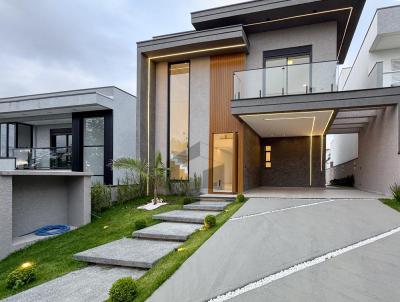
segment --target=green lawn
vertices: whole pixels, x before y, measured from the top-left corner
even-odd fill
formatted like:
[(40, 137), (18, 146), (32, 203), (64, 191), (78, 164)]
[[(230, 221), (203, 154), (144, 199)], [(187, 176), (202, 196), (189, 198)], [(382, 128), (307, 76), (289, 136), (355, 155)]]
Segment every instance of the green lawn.
[(397, 201), (393, 199), (381, 199), (381, 203), (382, 202), (392, 208), (400, 212), (400, 202)]
[(0, 299), (4, 298), (18, 292), (11, 290), (5, 288), (6, 284), (6, 278), (9, 273), (23, 263), (28, 261), (32, 262), (36, 265), (38, 274), (36, 281), (20, 289), (19, 292), (65, 274), (72, 271), (86, 266), (85, 263), (76, 261), (72, 259), (72, 255), (78, 252), (124, 237), (131, 236), (134, 226), (135, 221), (139, 219), (146, 219), (148, 225), (158, 223), (150, 217), (155, 214), (182, 208), (181, 198), (171, 196), (166, 198), (170, 204), (152, 211), (136, 210), (137, 206), (147, 202), (150, 198), (139, 198), (133, 201), (117, 205), (101, 214), (101, 218), (92, 217), (92, 223), (60, 236), (54, 238), (39, 242), (29, 247), (12, 254), (0, 262)]
[[(10, 272), (23, 263), (29, 261), (36, 265), (38, 273), (38, 280), (18, 290), (22, 291), (70, 272), (86, 266), (86, 264), (72, 259), (72, 254), (118, 239), (131, 236), (135, 221), (139, 219), (145, 219), (148, 225), (159, 223), (152, 219), (152, 215), (182, 208), (182, 198), (171, 196), (165, 198), (170, 204), (152, 211), (136, 210), (138, 205), (148, 202), (149, 198), (139, 198), (134, 201), (115, 206), (101, 214), (99, 218), (93, 218), (90, 224), (60, 236), (37, 243), (23, 250), (14, 253), (0, 262), (0, 299), (1, 299), (19, 292), (5, 289), (6, 277)], [(184, 250), (172, 252), (163, 258), (150, 270), (138, 280), (139, 296), (136, 301), (143, 301), (178, 269), (180, 265), (202, 245), (235, 212), (241, 207), (242, 203), (234, 202), (222, 213), (217, 218), (217, 225), (209, 230), (196, 232), (183, 244)]]

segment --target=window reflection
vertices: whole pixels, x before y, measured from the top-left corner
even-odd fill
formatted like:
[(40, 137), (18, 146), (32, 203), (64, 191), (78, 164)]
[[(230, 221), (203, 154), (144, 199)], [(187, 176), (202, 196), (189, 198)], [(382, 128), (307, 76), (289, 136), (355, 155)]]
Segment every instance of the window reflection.
[(186, 63), (171, 64), (169, 71), (169, 149), (169, 165), (170, 179), (175, 180), (187, 180), (188, 176), (189, 162), (188, 153), (189, 113), (189, 79), (190, 65), (187, 61)]

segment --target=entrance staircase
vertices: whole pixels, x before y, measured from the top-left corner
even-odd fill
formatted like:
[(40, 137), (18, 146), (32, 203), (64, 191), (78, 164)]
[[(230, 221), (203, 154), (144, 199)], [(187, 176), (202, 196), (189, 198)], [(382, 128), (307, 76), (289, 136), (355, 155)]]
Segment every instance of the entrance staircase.
[(221, 198), (199, 197), (197, 202), (183, 206), (183, 210), (177, 210), (155, 215), (152, 217), (163, 222), (140, 230), (134, 231), (131, 238), (124, 238), (78, 253), (73, 256), (76, 260), (90, 263), (140, 269), (150, 269), (163, 257), (172, 251), (175, 250), (195, 232), (202, 227), (204, 219), (207, 215), (219, 215), (235, 198)]

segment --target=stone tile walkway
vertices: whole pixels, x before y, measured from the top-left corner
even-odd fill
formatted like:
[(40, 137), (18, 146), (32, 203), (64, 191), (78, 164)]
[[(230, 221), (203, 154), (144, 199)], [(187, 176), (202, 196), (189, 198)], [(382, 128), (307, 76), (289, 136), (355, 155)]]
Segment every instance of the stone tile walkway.
[[(166, 221), (143, 229), (133, 233), (133, 239), (125, 238), (78, 253), (73, 256), (76, 260), (98, 264), (71, 273), (6, 299), (7, 302), (27, 301), (43, 301), (47, 302), (70, 301), (105, 301), (108, 297), (108, 292), (113, 282), (123, 277), (131, 276), (135, 279), (139, 278), (160, 259), (178, 247), (202, 226), (204, 218), (208, 215), (217, 215), (227, 207), (229, 203), (225, 199), (209, 198), (195, 203), (195, 209), (174, 211), (152, 216), (156, 219)], [(219, 210), (210, 212), (211, 208)]]

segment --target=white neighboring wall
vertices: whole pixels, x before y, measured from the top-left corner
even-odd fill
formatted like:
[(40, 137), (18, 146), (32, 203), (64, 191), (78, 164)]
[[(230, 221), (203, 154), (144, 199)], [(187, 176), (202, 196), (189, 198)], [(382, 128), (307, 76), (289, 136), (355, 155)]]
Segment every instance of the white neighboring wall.
[(335, 150), (337, 152), (331, 152), (331, 160), (333, 163), (333, 167), (350, 161), (358, 157), (358, 134), (336, 134), (331, 142), (331, 150)]
[[(400, 182), (400, 157), (398, 153), (398, 107), (389, 107), (379, 113), (358, 135), (354, 134), (353, 138), (344, 138), (335, 134), (331, 148), (331, 153), (335, 166), (355, 156), (356, 147), (358, 156), (357, 165), (355, 172), (355, 186), (360, 189), (390, 195), (389, 186), (395, 182)], [(383, 87), (376, 85), (380, 83), (385, 87), (389, 86), (385, 73), (392, 71), (392, 59), (400, 59), (400, 5), (377, 10), (352, 68), (343, 68), (339, 80), (339, 90), (353, 90)], [(380, 81), (375, 79), (381, 77)]]

